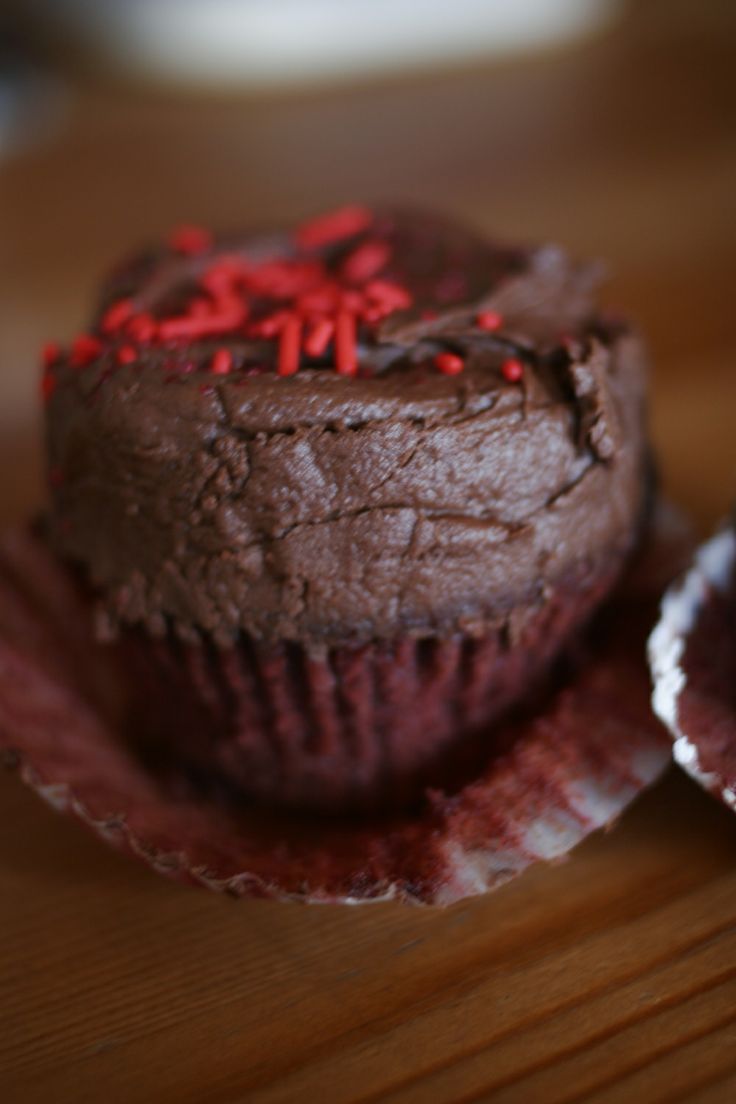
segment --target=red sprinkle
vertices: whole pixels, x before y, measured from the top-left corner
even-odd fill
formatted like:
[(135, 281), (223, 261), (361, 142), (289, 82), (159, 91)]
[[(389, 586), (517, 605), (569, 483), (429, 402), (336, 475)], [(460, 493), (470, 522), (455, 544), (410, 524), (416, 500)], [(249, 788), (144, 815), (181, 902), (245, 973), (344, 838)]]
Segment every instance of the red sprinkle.
[(237, 257), (225, 255), (216, 258), (199, 277), (199, 285), (216, 298), (224, 294), (228, 294), (232, 292), (236, 284), (247, 276), (250, 270), (248, 263), (244, 259)]
[(344, 310), (338, 313), (335, 322), (335, 349), (336, 369), (338, 374), (351, 377), (356, 375), (358, 369), (356, 347), (356, 325), (354, 315)]
[(251, 272), (244, 281), (247, 290), (257, 297), (285, 300), (291, 300), (313, 289), (316, 285), (324, 280), (324, 273), (322, 264), (316, 261), (284, 260), (274, 260), (265, 262)]
[(245, 310), (238, 310), (220, 314), (211, 314), (206, 316), (194, 315), (175, 316), (161, 321), (158, 325), (158, 334), (162, 341), (181, 339), (187, 339), (196, 340), (204, 337), (231, 332), (239, 328), (245, 320)]
[(104, 314), (101, 325), (103, 332), (107, 333), (111, 333), (117, 330), (127, 323), (132, 317), (134, 309), (133, 304), (131, 299), (122, 299), (111, 305)]
[(307, 354), (312, 357), (319, 357), (323, 355), (333, 337), (335, 327), (331, 319), (327, 318), (321, 318), (311, 325), (311, 327), (304, 341), (304, 349)]
[(338, 301), (338, 308), (348, 312), (359, 313), (365, 308), (365, 299), (361, 292), (356, 290), (346, 289), (340, 293)]
[(133, 346), (125, 345), (119, 348), (116, 353), (116, 360), (119, 365), (128, 365), (134, 363), (138, 358), (137, 350)]
[(370, 209), (357, 205), (350, 205), (338, 209), (325, 215), (302, 224), (297, 231), (296, 237), (299, 245), (304, 248), (313, 248), (356, 235), (368, 227), (373, 217)]
[(459, 374), (464, 369), (465, 365), (463, 358), (456, 354), (449, 352), (443, 352), (436, 356), (434, 362), (438, 370), (444, 374), (453, 376)]
[(146, 313), (142, 313), (134, 316), (126, 326), (126, 332), (136, 340), (144, 344), (150, 342), (157, 336), (158, 326), (156, 322), (150, 314)]
[(361, 318), (368, 323), (376, 323), (381, 321), (391, 313), (391, 310), (380, 305), (366, 306), (361, 311)]
[(226, 375), (232, 370), (233, 364), (233, 357), (231, 351), (225, 348), (219, 348), (214, 354), (210, 366), (210, 371), (216, 375)]
[(205, 318), (211, 316), (212, 312), (212, 308), (210, 302), (203, 298), (192, 300), (188, 307), (187, 313), (192, 318)]
[(84, 367), (100, 356), (103, 350), (102, 342), (98, 338), (93, 335), (87, 334), (81, 334), (75, 338), (72, 344), (70, 357), (69, 358), (71, 364), (76, 367)]
[(174, 229), (169, 236), (168, 241), (169, 246), (175, 251), (185, 255), (197, 255), (205, 252), (212, 247), (212, 236), (210, 232), (202, 227), (191, 225), (183, 225)]
[(411, 307), (412, 298), (408, 290), (398, 284), (381, 280), (372, 280), (365, 286), (365, 293), (370, 300), (392, 311)]
[(42, 365), (47, 369), (52, 367), (59, 359), (61, 355), (61, 349), (58, 343), (54, 342), (49, 342), (44, 345), (42, 349)]
[(356, 283), (362, 283), (376, 276), (389, 262), (391, 255), (391, 250), (387, 242), (377, 241), (367, 241), (360, 245), (347, 257), (342, 266), (342, 274), (344, 279)]
[(522, 379), (524, 372), (524, 368), (522, 362), (516, 358), (509, 358), (502, 363), (501, 371), (505, 379), (510, 382), (517, 382)]
[(340, 299), (341, 289), (338, 285), (326, 279), (321, 284), (300, 295), (297, 300), (296, 307), (299, 312), (308, 317), (314, 314), (330, 313), (335, 310)]
[(56, 377), (47, 373), (41, 377), (40, 384), (41, 397), (44, 402), (48, 402), (57, 387), (57, 382)]
[(487, 310), (478, 314), (475, 321), (477, 326), (484, 331), (491, 332), (497, 331), (503, 325), (503, 318), (498, 312)]
[(302, 324), (297, 315), (289, 315), (284, 322), (280, 331), (279, 340), (277, 371), (278, 376), (290, 376), (298, 372)]

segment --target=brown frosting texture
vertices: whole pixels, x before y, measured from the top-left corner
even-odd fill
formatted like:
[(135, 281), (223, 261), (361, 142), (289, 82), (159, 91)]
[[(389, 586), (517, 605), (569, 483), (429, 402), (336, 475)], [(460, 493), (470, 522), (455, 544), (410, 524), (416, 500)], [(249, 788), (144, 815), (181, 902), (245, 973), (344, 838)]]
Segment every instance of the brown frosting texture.
[[(56, 550), (80, 566), (100, 596), (100, 632), (113, 632), (118, 623), (142, 623), (155, 635), (172, 626), (187, 639), (203, 632), (226, 644), (243, 631), (258, 641), (296, 640), (312, 647), (414, 634), (479, 633), (500, 625), (513, 637), (528, 611), (562, 580), (596, 575), (626, 557), (635, 540), (645, 485), (644, 360), (640, 340), (625, 325), (601, 319), (594, 302), (597, 269), (575, 264), (557, 247), (511, 250), (429, 215), (375, 212), (359, 232), (306, 250), (333, 274), (364, 241), (387, 243), (385, 279), (409, 291), (410, 304), (370, 323), (357, 320), (356, 374), (335, 372), (332, 345), (317, 356), (304, 355), (295, 374), (280, 375), (279, 342), (239, 330), (162, 342), (105, 331), (105, 312), (124, 298), (155, 319), (182, 315), (202, 267), (218, 257), (301, 259), (305, 251), (291, 235), (223, 239), (195, 257), (165, 250), (124, 266), (107, 286), (91, 335), (99, 341), (81, 367), (73, 352), (54, 359), (46, 409), (51, 497), (49, 530)], [(439, 371), (437, 357), (450, 351), (463, 365), (456, 375)], [(477, 324), (484, 311), (500, 316), (492, 333)], [(213, 356), (224, 348), (227, 372), (215, 373)], [(508, 359), (521, 363), (521, 379), (508, 378)]]

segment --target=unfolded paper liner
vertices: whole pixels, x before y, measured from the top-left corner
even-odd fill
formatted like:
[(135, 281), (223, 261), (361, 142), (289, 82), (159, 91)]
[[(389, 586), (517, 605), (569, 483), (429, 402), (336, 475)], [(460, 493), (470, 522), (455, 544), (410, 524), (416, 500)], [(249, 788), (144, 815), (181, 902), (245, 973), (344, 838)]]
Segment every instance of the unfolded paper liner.
[(672, 734), (674, 741), (674, 756), (679, 765), (706, 789), (736, 812), (736, 529), (731, 525), (725, 527), (698, 549), (688, 571), (669, 588), (662, 601), (660, 620), (650, 636), (648, 648), (654, 683), (653, 708)]
[(300, 816), (251, 807), (238, 809), (148, 773), (127, 749), (120, 730), (123, 713), (120, 686), (106, 650), (92, 642), (88, 614), (68, 578), (41, 541), (27, 531), (8, 532), (0, 543), (0, 750), (26, 781), (57, 810), (73, 814), (119, 850), (138, 856), (167, 877), (233, 894), (326, 903), (355, 903), (395, 899), (442, 906), (498, 887), (536, 861), (560, 859), (594, 830), (610, 824), (637, 795), (659, 777), (670, 759), (670, 742), (651, 713), (644, 643), (659, 593), (680, 566), (684, 539), (681, 524), (660, 512), (657, 534), (610, 604), (581, 667), (532, 718), (516, 721), (509, 735), (512, 750), (488, 763), (478, 777), (455, 794), (430, 793), (421, 813), (355, 819)]

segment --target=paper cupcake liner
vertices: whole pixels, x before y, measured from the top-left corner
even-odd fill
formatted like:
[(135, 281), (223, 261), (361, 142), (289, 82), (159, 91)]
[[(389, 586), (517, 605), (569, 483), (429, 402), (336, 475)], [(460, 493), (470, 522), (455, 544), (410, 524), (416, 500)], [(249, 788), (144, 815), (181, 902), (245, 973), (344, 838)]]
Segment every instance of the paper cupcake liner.
[(736, 811), (736, 532), (732, 526), (725, 528), (698, 549), (691, 567), (667, 592), (662, 602), (660, 619), (649, 639), (648, 650), (654, 682), (653, 707), (674, 737), (674, 756), (679, 765), (706, 789)]
[(326, 812), (407, 808), (420, 800), (427, 787), (457, 782), (499, 749), (495, 722), (511, 704), (537, 694), (554, 658), (610, 590), (621, 569), (614, 556), (609, 567), (592, 578), (580, 574), (529, 609), (512, 642), (502, 628), (479, 638), (466, 635), (419, 640), (404, 636), (390, 642), (334, 648), (315, 656), (296, 643), (264, 647), (242, 636), (232, 648), (217, 648), (211, 641), (187, 645), (171, 637), (156, 642), (138, 630), (125, 631), (122, 649), (137, 704), (134, 712), (141, 753), (160, 767), (167, 763), (188, 768), (194, 776), (230, 786), (232, 793), (287, 807)]
[(230, 807), (226, 801), (192, 792), (184, 781), (170, 777), (166, 783), (143, 767), (126, 746), (120, 688), (107, 652), (93, 644), (74, 587), (42, 544), (26, 531), (7, 535), (0, 548), (0, 746), (8, 762), (55, 808), (72, 814), (120, 850), (136, 855), (170, 878), (235, 894), (314, 902), (351, 903), (393, 899), (441, 906), (497, 887), (539, 860), (559, 859), (594, 830), (611, 823), (640, 792), (657, 779), (669, 761), (669, 741), (651, 713), (644, 647), (648, 619), (665, 582), (656, 565), (669, 565), (681, 532), (653, 542), (644, 562), (623, 584), (600, 624), (586, 662), (568, 682), (558, 688), (532, 718), (508, 727), (505, 737), (511, 750), (487, 763), (474, 780), (452, 795), (433, 791), (421, 812), (359, 819), (318, 817)]

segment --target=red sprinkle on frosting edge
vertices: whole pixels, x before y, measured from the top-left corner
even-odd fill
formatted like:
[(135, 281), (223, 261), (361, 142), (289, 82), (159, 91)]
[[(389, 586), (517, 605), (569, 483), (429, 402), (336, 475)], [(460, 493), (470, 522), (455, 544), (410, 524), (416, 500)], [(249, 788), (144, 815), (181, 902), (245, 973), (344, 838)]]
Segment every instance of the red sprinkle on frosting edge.
[(373, 220), (373, 214), (369, 208), (359, 205), (348, 205), (301, 224), (296, 233), (296, 241), (302, 248), (311, 249), (354, 236), (366, 229)]
[(196, 256), (209, 250), (213, 243), (213, 237), (210, 231), (202, 227), (193, 225), (181, 225), (171, 232), (168, 239), (169, 246), (176, 252), (186, 255)]
[(505, 379), (509, 382), (518, 382), (523, 378), (524, 372), (524, 368), (522, 362), (516, 358), (508, 358), (503, 363), (501, 367), (501, 371)]
[(465, 363), (462, 357), (452, 352), (442, 352), (437, 355), (434, 360), (434, 364), (439, 371), (446, 375), (453, 376), (458, 374), (464, 370)]
[(232, 370), (233, 364), (233, 357), (231, 351), (226, 348), (219, 348), (213, 355), (210, 366), (210, 371), (216, 375), (227, 375)]
[(487, 332), (495, 332), (499, 330), (503, 323), (503, 318), (498, 312), (487, 310), (479, 313), (476, 317), (476, 325), (481, 329)]

